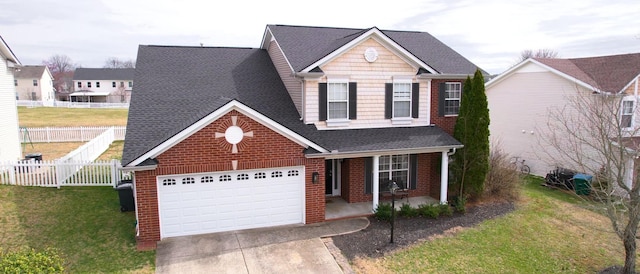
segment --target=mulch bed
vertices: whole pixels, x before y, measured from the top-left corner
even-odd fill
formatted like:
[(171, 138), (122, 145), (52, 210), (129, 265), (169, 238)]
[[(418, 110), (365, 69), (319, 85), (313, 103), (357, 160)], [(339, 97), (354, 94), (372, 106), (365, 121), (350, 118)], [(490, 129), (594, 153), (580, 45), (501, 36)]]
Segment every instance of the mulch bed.
[(457, 213), (449, 217), (440, 217), (437, 219), (430, 219), (422, 217), (408, 218), (400, 217), (396, 218), (394, 229), (394, 244), (389, 243), (390, 239), (390, 222), (379, 221), (374, 217), (369, 217), (370, 225), (363, 230), (353, 233), (332, 237), (334, 243), (350, 261), (357, 257), (369, 257), (373, 258), (382, 256), (388, 253), (427, 239), (430, 237), (440, 235), (451, 229), (459, 227), (471, 227), (485, 220), (504, 215), (514, 210), (516, 206), (512, 203), (495, 203), (478, 205), (468, 208), (466, 214), (461, 214)]

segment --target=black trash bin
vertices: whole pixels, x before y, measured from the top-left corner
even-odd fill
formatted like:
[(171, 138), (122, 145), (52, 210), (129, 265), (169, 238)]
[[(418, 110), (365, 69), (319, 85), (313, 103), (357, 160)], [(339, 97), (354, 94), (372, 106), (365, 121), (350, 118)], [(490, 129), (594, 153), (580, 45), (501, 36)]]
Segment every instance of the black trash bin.
[(135, 206), (133, 192), (133, 185), (132, 180), (121, 180), (116, 187), (117, 192), (118, 191), (121, 208), (120, 208), (122, 212), (131, 211), (135, 210)]
[(33, 160), (37, 161), (42, 161), (43, 157), (42, 158), (42, 153), (30, 153), (25, 155), (25, 160), (35, 159)]

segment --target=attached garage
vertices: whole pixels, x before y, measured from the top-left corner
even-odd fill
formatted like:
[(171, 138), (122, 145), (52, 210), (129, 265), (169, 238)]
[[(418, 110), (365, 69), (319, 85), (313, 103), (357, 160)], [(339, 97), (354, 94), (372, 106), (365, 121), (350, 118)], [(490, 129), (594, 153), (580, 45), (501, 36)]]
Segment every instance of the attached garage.
[(246, 229), (292, 224), (304, 224), (304, 192), (305, 182), (304, 165), (278, 168), (175, 175), (157, 176), (160, 231), (161, 238)]

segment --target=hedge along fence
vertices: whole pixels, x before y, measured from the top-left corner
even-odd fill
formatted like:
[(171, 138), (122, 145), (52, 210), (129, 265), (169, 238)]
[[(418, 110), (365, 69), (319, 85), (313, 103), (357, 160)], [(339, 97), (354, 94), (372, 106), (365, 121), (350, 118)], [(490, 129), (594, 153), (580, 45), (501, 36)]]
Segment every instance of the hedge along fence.
[(111, 127), (55, 127), (33, 128), (20, 127), (21, 141), (25, 144), (30, 142), (37, 143), (66, 142), (83, 142), (91, 140), (95, 138), (104, 132), (112, 128), (113, 128), (115, 140), (124, 140), (126, 132), (126, 126), (115, 126)]

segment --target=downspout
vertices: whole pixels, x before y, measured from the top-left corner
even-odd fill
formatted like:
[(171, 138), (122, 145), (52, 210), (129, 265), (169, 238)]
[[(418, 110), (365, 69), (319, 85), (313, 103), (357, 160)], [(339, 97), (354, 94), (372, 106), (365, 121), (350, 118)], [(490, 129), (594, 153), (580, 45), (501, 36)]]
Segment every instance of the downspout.
[(304, 122), (302, 123), (306, 123), (305, 103), (305, 83), (304, 79), (302, 79), (300, 80), (301, 88), (301, 115), (300, 120)]

